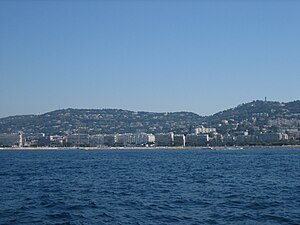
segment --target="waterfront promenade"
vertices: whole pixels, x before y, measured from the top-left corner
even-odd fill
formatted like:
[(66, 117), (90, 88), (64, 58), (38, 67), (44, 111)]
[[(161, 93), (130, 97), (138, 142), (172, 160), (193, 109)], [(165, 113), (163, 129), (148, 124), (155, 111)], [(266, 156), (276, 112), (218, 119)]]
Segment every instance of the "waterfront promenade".
[(300, 148), (300, 145), (287, 145), (275, 146), (270, 145), (266, 146), (206, 146), (208, 147), (200, 146), (187, 146), (183, 147), (183, 146), (166, 146), (144, 147), (109, 147), (105, 146), (101, 147), (0, 147), (0, 150), (185, 150), (189, 149), (210, 150), (228, 150), (249, 149), (253, 148), (257, 149), (262, 148)]

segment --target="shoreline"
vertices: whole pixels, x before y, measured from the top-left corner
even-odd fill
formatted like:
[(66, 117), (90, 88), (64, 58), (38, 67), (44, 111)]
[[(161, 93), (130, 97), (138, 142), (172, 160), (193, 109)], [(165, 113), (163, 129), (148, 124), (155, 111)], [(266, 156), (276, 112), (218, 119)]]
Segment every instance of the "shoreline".
[(146, 147), (0, 147), (0, 151), (3, 150), (13, 150), (11, 151), (18, 150), (43, 150), (96, 150), (186, 150), (190, 149), (209, 150), (231, 150), (250, 149), (271, 148), (300, 148), (300, 145), (289, 145), (275, 146), (269, 145), (267, 146), (205, 146), (184, 146), (186, 147), (180, 146), (168, 146)]

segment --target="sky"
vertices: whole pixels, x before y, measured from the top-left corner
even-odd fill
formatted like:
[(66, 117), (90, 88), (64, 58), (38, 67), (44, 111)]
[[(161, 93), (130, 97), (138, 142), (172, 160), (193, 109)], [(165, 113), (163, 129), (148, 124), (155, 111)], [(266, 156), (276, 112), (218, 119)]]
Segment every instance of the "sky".
[(28, 114), (39, 114), (58, 109), (69, 108), (116, 108), (137, 111), (165, 112), (190, 111), (202, 115), (209, 115), (254, 100), (268, 100), (285, 102), (300, 100), (300, 1), (296, 0), (198, 0), (122, 0), (86, 0), (56, 0), (0, 0), (0, 117)]

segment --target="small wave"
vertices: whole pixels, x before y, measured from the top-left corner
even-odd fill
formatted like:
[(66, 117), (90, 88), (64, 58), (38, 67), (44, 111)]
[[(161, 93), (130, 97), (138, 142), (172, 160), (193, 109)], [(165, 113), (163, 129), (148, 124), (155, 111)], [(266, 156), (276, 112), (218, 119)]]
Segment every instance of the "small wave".
[(297, 224), (293, 222), (294, 221), (289, 218), (277, 215), (267, 214), (269, 215), (262, 215), (260, 219), (263, 221), (267, 221), (265, 222), (269, 221), (278, 222), (280, 224)]
[(72, 215), (68, 212), (61, 212), (57, 213), (54, 213), (45, 215), (50, 219), (65, 219), (70, 220), (72, 219)]

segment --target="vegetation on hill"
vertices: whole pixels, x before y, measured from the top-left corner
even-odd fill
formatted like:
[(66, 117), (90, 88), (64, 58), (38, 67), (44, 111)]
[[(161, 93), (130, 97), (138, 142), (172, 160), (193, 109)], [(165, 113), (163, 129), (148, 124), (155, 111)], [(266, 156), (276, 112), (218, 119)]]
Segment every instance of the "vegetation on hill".
[(185, 133), (189, 132), (190, 127), (196, 127), (203, 121), (203, 117), (191, 112), (158, 113), (146, 112), (136, 112), (118, 109), (65, 109), (54, 111), (40, 115), (21, 116), (9, 117), (0, 119), (0, 133), (11, 133), (21, 131), (28, 133), (38, 133), (42, 132), (48, 134), (82, 133), (93, 134), (129, 133), (142, 132), (156, 133), (174, 131), (181, 133)]
[(213, 115), (207, 117), (203, 117), (191, 112), (153, 113), (155, 112), (139, 112), (117, 109), (68, 109), (58, 110), (39, 115), (33, 115), (13, 116), (0, 119), (0, 133), (14, 133), (21, 131), (28, 133), (45, 133), (49, 135), (75, 133), (98, 134), (127, 133), (141, 132), (154, 133), (162, 133), (172, 131), (176, 133), (188, 133), (193, 132), (195, 128), (201, 125), (208, 127), (216, 127), (218, 131), (223, 134), (233, 132), (247, 130), (251, 132), (259, 131), (265, 129), (270, 129), (270, 131), (277, 131), (283, 127), (299, 128), (300, 120), (300, 100), (285, 103), (266, 101), (255, 101), (248, 103), (242, 104), (234, 108), (219, 112)]
[(300, 100), (291, 102), (287, 103), (283, 103), (270, 101), (254, 101), (249, 103), (245, 103), (237, 106), (237, 107), (222, 111), (206, 118), (206, 122), (207, 122), (209, 126), (217, 127), (220, 133), (229, 133), (232, 131), (243, 131), (247, 130), (251, 133), (257, 131), (264, 132), (266, 129), (270, 132), (278, 132), (282, 128), (292, 127), (294, 128), (299, 126), (300, 122)]

